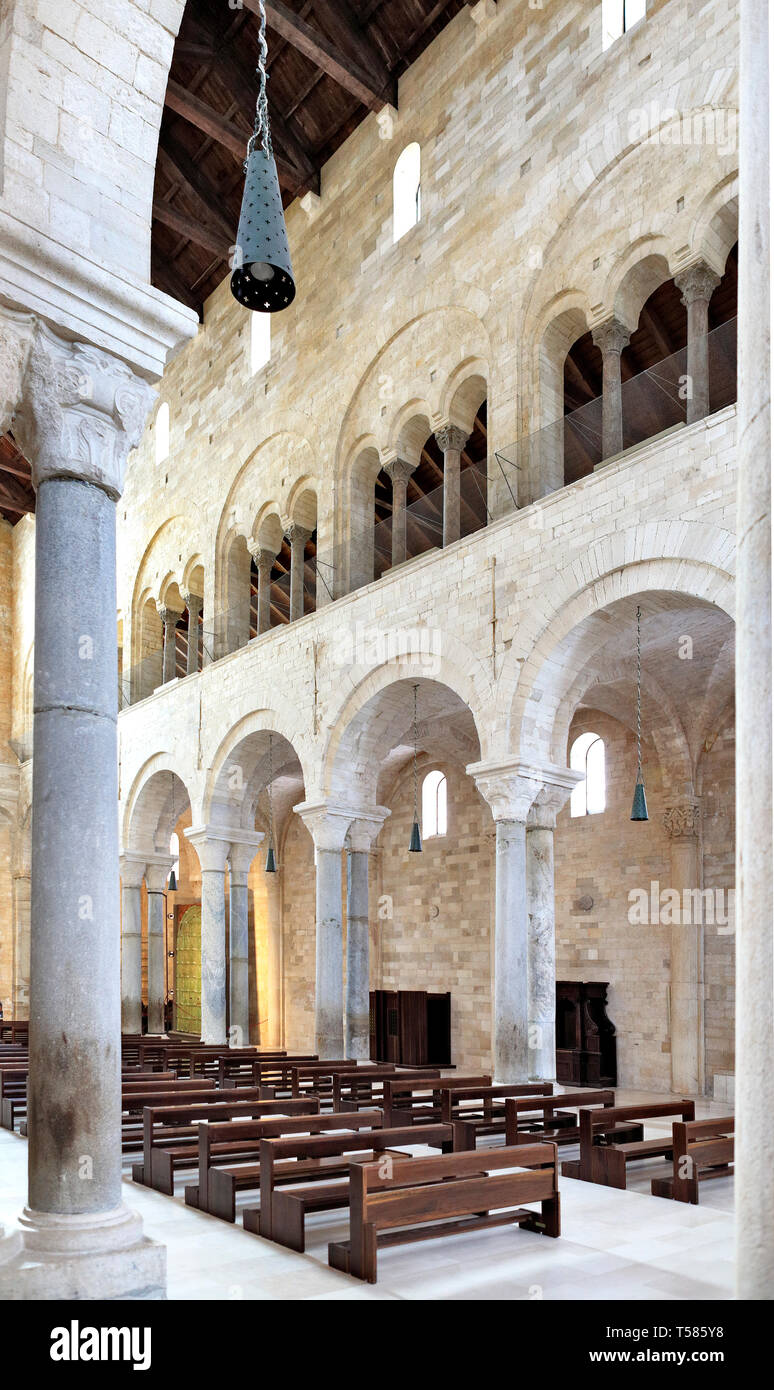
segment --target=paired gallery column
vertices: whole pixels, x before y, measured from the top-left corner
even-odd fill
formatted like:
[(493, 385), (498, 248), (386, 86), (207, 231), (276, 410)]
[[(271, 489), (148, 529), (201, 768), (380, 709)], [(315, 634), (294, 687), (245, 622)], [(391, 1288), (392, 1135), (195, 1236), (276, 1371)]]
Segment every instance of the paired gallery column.
[(393, 492), (391, 535), (392, 550), (391, 561), (393, 567), (404, 562), (407, 556), (406, 527), (407, 483), (416, 466), (403, 458), (396, 458), (384, 465), (384, 470), (391, 479)]
[(618, 319), (612, 318), (592, 330), (593, 341), (601, 350), (603, 362), (602, 424), (602, 459), (607, 459), (620, 452), (623, 447), (622, 393), (621, 386), (621, 353), (629, 341), (630, 331)]
[(703, 927), (700, 919), (699, 808), (693, 801), (666, 806), (663, 821), (670, 839), (671, 877), (670, 887), (678, 892), (683, 909), (671, 926), (670, 949), (670, 1000), (672, 1089), (677, 1093), (694, 1094), (704, 1091), (703, 1036)]
[(188, 623), (186, 661), (186, 675), (198, 672), (199, 654), (199, 622), (203, 601), (202, 597), (192, 592), (187, 592), (182, 594), (188, 610)]
[(255, 561), (258, 577), (257, 612), (257, 632), (259, 636), (269, 630), (271, 625), (271, 571), (276, 557), (275, 553), (254, 543), (249, 543), (249, 549)]
[(140, 1219), (121, 1204), (121, 1025), (117, 752), (117, 681), (115, 502), (122, 492), (127, 452), (138, 444), (154, 393), (127, 365), (99, 348), (62, 340), (41, 324), (37, 326), (13, 423), (15, 437), (30, 463), (36, 492), (34, 738), (31, 912), (32, 916), (28, 1149), (29, 1199), (22, 1219), (24, 1251), (10, 1260), (0, 1251), (0, 1286), (23, 1298), (95, 1298), (159, 1296), (164, 1288), (164, 1251), (143, 1239)]
[(312, 531), (301, 526), (296, 522), (291, 522), (286, 529), (285, 533), (290, 543), (291, 551), (290, 578), (290, 622), (304, 616), (304, 556), (306, 544), (312, 535)]
[(162, 683), (166, 683), (176, 678), (176, 627), (182, 612), (163, 604), (157, 604), (157, 608), (163, 627)]
[(557, 815), (568, 799), (574, 786), (582, 779), (582, 774), (559, 768), (543, 774), (558, 780), (543, 783), (527, 816), (526, 851), (528, 914), (528, 958), (529, 1080), (556, 1080), (556, 965), (555, 932), (554, 832)]
[(462, 428), (448, 423), (435, 433), (435, 439), (444, 456), (443, 487), (443, 546), (446, 547), (460, 538), (460, 489), (461, 455), (468, 438), (468, 433)]
[(313, 839), (315, 848), (316, 921), (315, 1013), (315, 1049), (322, 1060), (343, 1057), (343, 960), (342, 937), (342, 850), (354, 814), (326, 803), (302, 803), (294, 808), (302, 818)]
[(229, 1042), (232, 1047), (248, 1046), (250, 1034), (249, 1017), (249, 895), (248, 878), (250, 866), (264, 838), (263, 832), (239, 832), (232, 833), (229, 857)]
[(226, 938), (225, 871), (231, 844), (228, 832), (217, 827), (188, 827), (184, 832), (196, 850), (201, 868), (201, 1039), (203, 1043), (226, 1044)]
[(121, 895), (121, 1029), (123, 1033), (140, 1034), (142, 1030), (142, 883), (145, 876), (146, 861), (144, 857), (124, 854), (120, 861)]
[(674, 277), (675, 284), (682, 293), (681, 303), (687, 308), (687, 372), (689, 392), (686, 403), (686, 419), (688, 424), (705, 417), (709, 412), (709, 352), (708, 339), (709, 317), (709, 303), (714, 290), (720, 282), (720, 277), (702, 260), (688, 267)]
[(148, 944), (147, 958), (148, 1014), (148, 1033), (155, 1035), (165, 1034), (166, 1030), (165, 1012), (167, 971), (166, 922), (167, 886), (170, 872), (175, 861), (171, 856), (155, 856), (148, 859), (146, 868)]
[(379, 806), (371, 817), (354, 820), (349, 831), (347, 849), (347, 914), (346, 985), (344, 1041), (345, 1056), (358, 1059), (368, 1059), (370, 1055), (369, 995), (370, 978), (369, 861), (372, 845), (390, 811)]
[(736, 1111), (738, 1127), (735, 1154), (737, 1297), (750, 1300), (774, 1298), (774, 1141), (771, 1118), (774, 1113), (774, 935), (772, 928), (772, 754), (771, 552), (770, 249), (769, 82), (769, 7), (756, 0), (741, 0), (740, 90), (743, 95), (740, 116), (739, 396), (737, 410), (737, 494), (736, 815), (736, 972)]

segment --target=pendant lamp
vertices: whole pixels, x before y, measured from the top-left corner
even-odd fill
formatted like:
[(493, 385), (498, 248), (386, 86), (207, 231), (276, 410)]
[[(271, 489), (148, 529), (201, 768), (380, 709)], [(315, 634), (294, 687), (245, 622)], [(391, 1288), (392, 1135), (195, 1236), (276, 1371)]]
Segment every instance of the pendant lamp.
[(266, 20), (263, 0), (259, 0), (259, 55), (257, 71), (259, 86), (253, 132), (248, 145), (244, 166), (245, 182), (231, 280), (232, 293), (239, 303), (253, 311), (272, 313), (286, 308), (296, 296), (277, 170), (273, 154), (268, 114), (266, 61), (267, 57)]
[(417, 718), (417, 698), (418, 684), (413, 685), (413, 779), (414, 801), (414, 815), (409, 848), (409, 852), (416, 853), (422, 853), (422, 845), (418, 813), (418, 783), (417, 760), (418, 733)]
[(265, 869), (265, 873), (277, 873), (277, 868), (274, 847), (272, 795), (273, 769), (273, 734), (269, 736), (269, 775), (268, 794), (269, 816), (269, 841)]
[(641, 740), (641, 638), (640, 634), (641, 618), (641, 609), (638, 604), (637, 611), (637, 683), (636, 706), (637, 728), (637, 770), (631, 814), (630, 819), (634, 821), (649, 821), (642, 767)]

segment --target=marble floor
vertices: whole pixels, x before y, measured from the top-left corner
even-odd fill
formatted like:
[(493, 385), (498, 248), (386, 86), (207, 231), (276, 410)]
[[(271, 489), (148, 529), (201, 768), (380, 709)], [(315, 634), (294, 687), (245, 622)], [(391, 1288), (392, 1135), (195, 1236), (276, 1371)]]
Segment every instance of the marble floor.
[[(732, 1298), (733, 1179), (722, 1179), (703, 1185), (699, 1208), (650, 1196), (650, 1177), (668, 1171), (659, 1160), (637, 1167), (625, 1192), (562, 1178), (562, 1238), (554, 1241), (510, 1226), (398, 1247), (379, 1254), (379, 1284), (369, 1287), (327, 1267), (327, 1241), (346, 1238), (348, 1224), (340, 1212), (320, 1213), (308, 1223), (307, 1254), (300, 1255), (184, 1206), (181, 1180), (174, 1200), (135, 1185), (125, 1170), (125, 1201), (142, 1215), (146, 1233), (167, 1246), (169, 1298), (176, 1299), (532, 1300), (723, 1300)], [(25, 1202), (27, 1140), (0, 1129), (0, 1223), (11, 1228)], [(704, 1100), (697, 1101), (697, 1118), (726, 1114), (728, 1107)], [(661, 1098), (650, 1093), (618, 1090), (618, 1104)], [(669, 1130), (668, 1121), (646, 1128), (647, 1138)], [(576, 1149), (567, 1147), (559, 1156), (574, 1157)]]

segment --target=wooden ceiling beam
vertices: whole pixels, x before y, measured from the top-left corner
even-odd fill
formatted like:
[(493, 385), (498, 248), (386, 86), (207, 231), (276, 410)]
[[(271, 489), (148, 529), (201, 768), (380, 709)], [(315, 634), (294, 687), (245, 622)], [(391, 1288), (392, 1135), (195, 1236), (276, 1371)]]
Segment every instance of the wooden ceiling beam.
[(230, 260), (231, 242), (216, 228), (205, 224), (196, 218), (181, 212), (159, 198), (155, 198), (153, 204), (153, 218), (161, 222), (175, 232), (216, 255), (226, 262)]
[(188, 154), (181, 144), (168, 132), (159, 148), (159, 161), (172, 179), (178, 180), (195, 203), (199, 205), (212, 224), (233, 242), (236, 235), (236, 228), (231, 219), (222, 212), (223, 200), (219, 193), (203, 174), (199, 166)]
[(168, 83), (165, 98), (165, 105), (226, 148), (240, 161), (244, 160), (249, 134), (216, 112), (199, 98), (192, 95), (179, 83), (170, 78)]
[[(265, 0), (267, 23), (289, 43), (346, 90), (351, 93), (370, 110), (377, 111), (387, 102), (396, 102), (396, 83), (388, 76), (385, 81), (385, 72), (366, 71), (356, 60), (341, 52), (339, 47), (286, 6), (281, 0)], [(259, 0), (241, 0), (245, 7), (255, 13), (259, 13)]]
[(349, 48), (353, 56), (366, 71), (377, 74), (382, 71), (385, 88), (389, 81), (389, 73), (385, 70), (384, 61), (375, 44), (364, 29), (347, 0), (313, 0), (313, 10), (324, 27), (331, 39), (345, 49)]

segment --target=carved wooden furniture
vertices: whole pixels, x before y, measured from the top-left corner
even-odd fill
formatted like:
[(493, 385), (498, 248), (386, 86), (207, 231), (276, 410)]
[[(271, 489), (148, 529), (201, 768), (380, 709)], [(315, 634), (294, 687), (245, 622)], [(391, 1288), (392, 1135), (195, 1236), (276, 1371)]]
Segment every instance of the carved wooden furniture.
[(556, 1053), (557, 1079), (561, 1084), (602, 1088), (615, 1087), (617, 1083), (616, 1031), (606, 1012), (608, 986), (606, 982), (556, 981)]
[(450, 1066), (451, 1060), (450, 993), (435, 994), (424, 991), (399, 991), (377, 990), (370, 993), (370, 1056), (373, 1061), (419, 1066), (424, 1065)]

